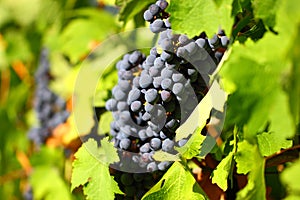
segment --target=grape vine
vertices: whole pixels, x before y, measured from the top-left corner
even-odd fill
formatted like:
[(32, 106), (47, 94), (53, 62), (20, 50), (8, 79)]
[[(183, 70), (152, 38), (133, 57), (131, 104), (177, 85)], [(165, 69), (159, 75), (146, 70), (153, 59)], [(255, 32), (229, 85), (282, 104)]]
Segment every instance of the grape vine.
[[(160, 33), (158, 43), (162, 50), (160, 53), (157, 47), (152, 47), (148, 56), (137, 50), (124, 56), (116, 65), (118, 72), (118, 83), (112, 90), (113, 97), (106, 102), (106, 109), (112, 112), (114, 120), (111, 124), (111, 130), (112, 140), (115, 146), (120, 149), (136, 153), (130, 158), (132, 161), (127, 164), (123, 164), (129, 155), (123, 154), (120, 164), (122, 169), (131, 168), (144, 168), (148, 172), (153, 172), (157, 170), (165, 171), (171, 163), (167, 161), (159, 162), (155, 161), (152, 157), (155, 151), (161, 150), (168, 153), (175, 153), (175, 146), (182, 147), (186, 142), (187, 138), (174, 142), (175, 132), (178, 127), (186, 120), (197, 105), (208, 91), (209, 76), (213, 73), (221, 59), (227, 47), (229, 40), (223, 31), (220, 31), (209, 40), (204, 32), (198, 36), (191, 39), (183, 34), (174, 34), (168, 19), (169, 15), (165, 10), (169, 4), (164, 0), (159, 0), (155, 4), (151, 4), (148, 9), (144, 13), (144, 19), (150, 23), (150, 30), (154, 33)], [(141, 194), (144, 194), (146, 190), (142, 188), (137, 184), (132, 182), (128, 183), (124, 183), (124, 179), (128, 181), (133, 179), (134, 174), (118, 172), (122, 174), (120, 180), (117, 179), (126, 196), (139, 199)], [(149, 175), (153, 183), (161, 177), (156, 174)]]

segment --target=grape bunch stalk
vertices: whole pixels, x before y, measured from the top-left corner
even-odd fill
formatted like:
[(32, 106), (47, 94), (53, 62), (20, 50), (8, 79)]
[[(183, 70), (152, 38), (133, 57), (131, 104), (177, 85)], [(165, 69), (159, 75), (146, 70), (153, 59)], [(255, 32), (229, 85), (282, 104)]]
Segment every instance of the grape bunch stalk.
[[(189, 116), (208, 91), (209, 78), (222, 58), (223, 54), (227, 47), (229, 40), (223, 31), (219, 31), (210, 40), (204, 32), (197, 36), (191, 39), (183, 34), (173, 34), (169, 20), (170, 14), (165, 11), (169, 3), (164, 0), (159, 0), (154, 4), (150, 5), (148, 9), (144, 13), (144, 19), (150, 23), (150, 30), (154, 33), (159, 33), (158, 48), (154, 47), (151, 49), (148, 56), (137, 50), (123, 56), (121, 60), (117, 62), (116, 67), (118, 71), (118, 83), (112, 90), (112, 97), (106, 103), (106, 109), (112, 112), (114, 120), (111, 123), (111, 129), (110, 131), (114, 145), (118, 148), (121, 162), (118, 165), (118, 169), (123, 170), (114, 173), (116, 177), (125, 175), (131, 177), (137, 175), (128, 173), (128, 171), (143, 172), (147, 172), (152, 175), (153, 183), (160, 178), (163, 172), (167, 170), (171, 163), (167, 161), (162, 162), (158, 162), (153, 159), (154, 152), (160, 150), (170, 153), (177, 153), (174, 149), (175, 145), (180, 147), (186, 144), (188, 137), (176, 142), (174, 140), (176, 130)], [(146, 191), (142, 188), (138, 188), (129, 191), (128, 187), (133, 187), (139, 184), (133, 181), (129, 184), (125, 183), (120, 179), (116, 178), (121, 187), (125, 192), (127, 199), (136, 199), (140, 195), (139, 191)]]
[(39, 65), (37, 71), (35, 75), (36, 84), (36, 88), (34, 102), (34, 109), (38, 119), (39, 124), (35, 127), (32, 127), (29, 131), (28, 135), (29, 139), (33, 141), (35, 144), (40, 145), (44, 144), (47, 138), (51, 136), (52, 131), (59, 125), (65, 122), (69, 116), (70, 113), (66, 110), (66, 104), (65, 100), (60, 97), (50, 90), (48, 85), (51, 80), (50, 69), (50, 65), (48, 55), (49, 53), (47, 49), (43, 49), (41, 53)]

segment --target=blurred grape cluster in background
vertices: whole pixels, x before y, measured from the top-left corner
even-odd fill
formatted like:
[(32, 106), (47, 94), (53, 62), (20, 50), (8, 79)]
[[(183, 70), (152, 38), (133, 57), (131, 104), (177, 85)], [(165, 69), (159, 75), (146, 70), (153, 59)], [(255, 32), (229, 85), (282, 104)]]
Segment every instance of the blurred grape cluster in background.
[[(72, 125), (72, 96), (73, 86), (80, 64), (86, 57), (90, 51), (109, 35), (119, 32), (122, 28), (116, 16), (118, 9), (114, 4), (114, 0), (22, 0), (18, 1), (6, 0), (0, 0), (0, 124), (0, 199), (32, 199), (32, 190), (35, 189), (35, 199), (73, 199), (82, 198), (81, 194), (75, 192), (71, 195), (68, 183), (70, 179), (73, 154), (82, 143)], [(54, 107), (49, 106), (51, 101), (56, 103)]]

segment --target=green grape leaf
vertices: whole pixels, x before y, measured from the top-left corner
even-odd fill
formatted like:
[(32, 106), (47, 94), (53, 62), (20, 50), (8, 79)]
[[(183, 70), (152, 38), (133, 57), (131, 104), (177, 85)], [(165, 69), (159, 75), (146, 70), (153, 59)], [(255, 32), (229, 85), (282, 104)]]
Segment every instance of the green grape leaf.
[(4, 37), (4, 42), (5, 40), (7, 44), (6, 51), (6, 58), (7, 62), (11, 63), (17, 60), (24, 61), (32, 58), (30, 47), (30, 41), (27, 40), (25, 34), (25, 32), (20, 31), (8, 30), (10, 31), (6, 31)]
[(221, 28), (224, 29), (227, 34), (231, 34), (231, 28), (233, 24), (233, 19), (231, 15), (232, 11), (232, 0), (224, 0), (218, 7), (213, 0), (193, 0), (184, 2), (184, 3), (180, 0), (172, 0), (167, 10), (171, 14), (170, 21), (172, 25), (172, 29), (179, 32), (187, 34), (190, 38), (200, 34), (200, 33), (204, 31), (208, 34), (209, 38)]
[(202, 200), (208, 199), (205, 194), (195, 180), (192, 174), (184, 167), (178, 162), (174, 162), (173, 164), (157, 184), (150, 189), (143, 197), (142, 200), (180, 200), (184, 199), (189, 200), (197, 200), (204, 199)]
[(135, 0), (130, 0), (128, 1), (116, 1), (117, 5), (120, 5), (121, 7), (120, 11), (119, 20), (124, 22), (124, 25), (130, 20), (134, 18), (137, 14), (141, 12), (141, 10), (145, 9), (147, 6), (148, 5), (155, 2), (156, 1), (150, 0), (145, 0), (141, 1)]
[[(7, 1), (3, 1), (3, 3), (7, 10), (9, 10), (11, 16), (14, 20), (18, 24), (22, 26), (28, 26), (32, 23), (38, 18), (41, 7), (42, 1), (36, 0), (21, 0), (17, 2), (19, 3), (15, 3), (12, 1), (5, 0)], [(22, 13), (22, 15), (19, 14)]]
[(238, 143), (237, 152), (234, 158), (235, 158), (237, 169), (237, 173), (241, 174), (245, 174), (249, 173), (248, 176), (248, 182), (246, 186), (241, 190), (237, 194), (237, 200), (243, 200), (262, 199), (262, 200), (266, 198), (266, 190), (264, 176), (265, 161), (259, 152), (257, 145), (253, 145), (245, 140)]
[(62, 178), (62, 175), (59, 174), (59, 170), (48, 165), (40, 165), (42, 166), (35, 167), (31, 175), (29, 180), (33, 190), (34, 190), (34, 198), (37, 200), (49, 200), (58, 199), (71, 200), (71, 196), (68, 187)]
[(176, 155), (168, 153), (161, 150), (158, 151), (155, 151), (154, 155), (152, 156), (154, 160), (155, 159), (157, 161), (180, 161), (180, 159), (179, 154), (174, 154)]
[[(248, 132), (255, 132), (255, 131), (263, 128), (267, 122), (270, 122), (269, 129), (270, 134), (264, 133), (257, 136), (260, 153), (264, 156), (268, 156), (275, 153), (283, 148), (287, 148), (292, 146), (292, 141), (286, 139), (293, 137), (294, 133), (294, 126), (292, 117), (289, 108), (287, 95), (281, 91), (277, 91), (279, 92), (275, 93), (273, 99), (271, 96), (269, 99), (270, 102), (262, 105), (268, 109), (264, 108), (258, 107), (253, 114), (248, 124)], [(262, 118), (261, 112), (269, 113)], [(262, 126), (258, 128), (257, 124), (260, 124), (257, 120), (261, 120), (261, 124)], [(255, 119), (254, 115), (261, 116)], [(286, 118), (282, 120), (282, 116), (286, 116)]]
[(99, 157), (101, 161), (107, 164), (111, 164), (112, 163), (117, 162), (119, 161), (119, 157), (117, 153), (117, 151), (114, 147), (112, 143), (109, 142), (108, 137), (101, 139), (101, 146), (99, 150)]
[(221, 88), (217, 81), (214, 81), (211, 86), (209, 91), (206, 95), (197, 106), (189, 117), (176, 131), (176, 135), (175, 140), (178, 141), (184, 138), (188, 138), (188, 136), (194, 132), (197, 128), (201, 130), (203, 129), (203, 128), (206, 124), (206, 122), (210, 115), (211, 110), (213, 107), (219, 111), (223, 111), (223, 106), (227, 96)]
[(268, 156), (273, 154), (283, 148), (288, 148), (292, 146), (292, 140), (287, 140), (284, 138), (280, 137), (280, 135), (279, 134), (269, 133), (264, 132), (264, 133), (257, 135), (258, 142), (259, 148), (260, 153), (264, 156)]
[(107, 138), (104, 138), (101, 142), (101, 147), (99, 148), (97, 147), (97, 143), (95, 140), (91, 139), (84, 143), (82, 147), (76, 152), (75, 157), (76, 158), (73, 164), (73, 169), (71, 181), (71, 190), (81, 185), (83, 186), (83, 190), (85, 195), (87, 195), (87, 199), (91, 199), (95, 200), (99, 199), (103, 199), (103, 195), (107, 199), (114, 199), (115, 193), (122, 194), (117, 184), (114, 180), (110, 175), (109, 170), (109, 164), (119, 161), (119, 158), (116, 151), (113, 146), (113, 144), (109, 143)]
[(44, 146), (40, 148), (39, 151), (34, 154), (30, 157), (30, 163), (34, 166), (55, 166), (62, 169), (64, 164), (64, 154), (60, 150)]
[(97, 84), (97, 87), (95, 92), (94, 101), (94, 106), (97, 107), (104, 107), (107, 99), (110, 98), (111, 93), (110, 92), (112, 89), (117, 83), (118, 76), (117, 75), (117, 71), (115, 65), (110, 65), (103, 73)]
[(233, 157), (233, 152), (230, 152), (218, 165), (216, 169), (213, 171), (212, 176), (212, 183), (216, 183), (223, 191), (226, 191), (228, 187), (228, 177), (231, 172)]
[(232, 7), (232, 16), (236, 16), (238, 13), (242, 12), (242, 6), (240, 2), (240, 0), (233, 0)]
[(287, 82), (287, 87), (289, 99), (290, 106), (290, 110), (293, 116), (295, 124), (299, 124), (300, 122), (300, 78), (299, 80), (300, 74), (300, 30), (299, 27), (296, 35), (295, 36), (293, 44), (292, 42), (292, 47), (290, 47), (290, 54), (292, 51), (292, 63), (291, 70), (289, 75), (290, 76), (286, 78)]
[(262, 19), (265, 24), (270, 27), (274, 27), (276, 22), (276, 15), (278, 8), (279, 5), (277, 0), (255, 0), (252, 2), (254, 15), (257, 19), (258, 18)]
[[(52, 81), (51, 81), (49, 86), (53, 92), (54, 92), (65, 99), (69, 99), (74, 89), (74, 85), (79, 69), (79, 65), (71, 67), (70, 63), (64, 58), (62, 54), (58, 53), (51, 53), (50, 57), (50, 61), (51, 65), (50, 66), (50, 73), (56, 78)], [(64, 87), (60, 86), (64, 85)]]
[[(239, 127), (243, 127), (244, 137), (251, 142), (255, 142), (257, 133), (264, 131), (266, 127), (270, 124), (269, 131), (277, 134), (281, 134), (284, 139), (291, 137), (294, 133), (294, 129), (292, 116), (289, 110), (288, 100), (286, 94), (282, 89), (281, 81), (278, 78), (288, 69), (288, 65), (284, 59), (281, 45), (275, 45), (278, 41), (278, 36), (266, 34), (263, 39), (255, 43), (247, 40), (246, 45), (234, 44), (231, 52), (230, 59), (225, 61), (220, 73), (223, 78), (222, 82), (224, 82), (225, 90), (232, 93), (228, 99), (228, 105), (237, 105), (228, 107), (226, 115), (227, 120), (226, 124), (235, 124)], [(242, 109), (248, 115), (238, 115)], [(266, 46), (271, 47), (275, 51), (268, 51)], [(229, 84), (230, 88), (226, 88)], [(276, 61), (273, 60), (276, 56)]]
[[(256, 150), (258, 150), (257, 147), (244, 140), (243, 142), (240, 142), (236, 145), (238, 145), (238, 150), (235, 156), (235, 159), (237, 163), (237, 173), (242, 174), (246, 174), (251, 171), (252, 168), (253, 170), (253, 165), (256, 165), (256, 159), (253, 155), (257, 154)], [(259, 157), (261, 157), (260, 154)]]
[(181, 147), (175, 147), (175, 150), (177, 150), (181, 156), (187, 159), (190, 159), (194, 157), (195, 156), (199, 155), (199, 150), (201, 145), (205, 139), (205, 136), (201, 135), (201, 130), (203, 129), (197, 128), (196, 130), (191, 137), (186, 143), (186, 144)]
[(284, 170), (281, 174), (280, 178), (287, 190), (287, 196), (285, 199), (291, 200), (300, 198), (300, 181), (299, 183), (300, 177), (300, 160), (297, 160), (296, 162), (292, 164)]
[[(78, 62), (81, 58), (89, 53), (93, 48), (89, 46), (91, 42), (95, 41), (99, 42), (106, 38), (110, 34), (116, 31), (117, 27), (113, 16), (108, 13), (104, 11), (91, 8), (87, 9), (83, 9), (76, 11), (77, 16), (82, 16), (81, 18), (77, 18), (71, 21), (64, 29), (60, 37), (61, 44), (63, 44), (61, 47), (61, 51), (70, 58), (71, 62), (74, 63)], [(99, 26), (99, 22), (101, 22), (101, 26)]]
[(106, 112), (102, 114), (99, 121), (98, 132), (98, 134), (102, 135), (106, 133), (109, 133), (110, 131), (110, 124), (113, 120), (113, 117), (111, 112)]

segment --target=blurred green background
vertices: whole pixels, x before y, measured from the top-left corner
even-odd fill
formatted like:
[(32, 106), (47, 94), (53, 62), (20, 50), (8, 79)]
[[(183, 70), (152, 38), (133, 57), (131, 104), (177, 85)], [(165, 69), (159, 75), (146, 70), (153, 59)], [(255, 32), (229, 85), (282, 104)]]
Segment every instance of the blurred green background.
[[(50, 51), (49, 59), (51, 64), (50, 72), (53, 79), (49, 87), (56, 93), (67, 101), (70, 107), (74, 81), (81, 63), (91, 50), (103, 41), (107, 36), (124, 30), (116, 15), (118, 8), (114, 6), (115, 0), (98, 1), (94, 0), (22, 0), (18, 1), (8, 0), (0, 0), (0, 124), (0, 199), (23, 199), (26, 195), (30, 195), (31, 187), (35, 188), (37, 195), (44, 199), (78, 199), (82, 198), (81, 194), (75, 192), (71, 195), (68, 183), (70, 179), (72, 156), (81, 143), (72, 129), (71, 120), (69, 120), (58, 130), (56, 135), (49, 139), (45, 145), (38, 147), (28, 140), (27, 133), (30, 128), (38, 123), (33, 109), (35, 84), (34, 75), (38, 65), (41, 49), (46, 48)], [(58, 134), (64, 132), (63, 136)]]

